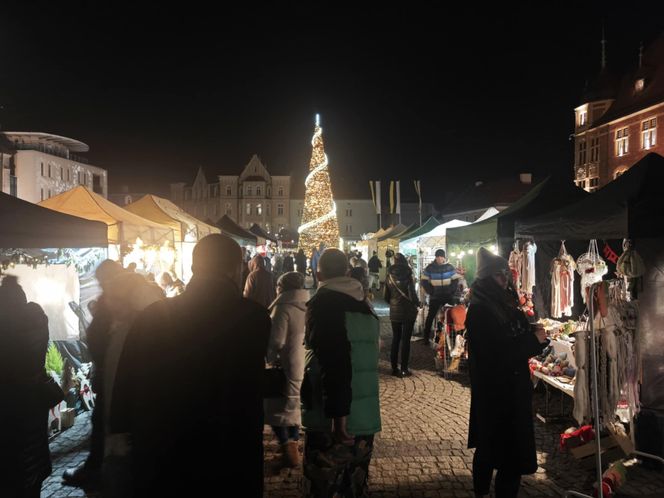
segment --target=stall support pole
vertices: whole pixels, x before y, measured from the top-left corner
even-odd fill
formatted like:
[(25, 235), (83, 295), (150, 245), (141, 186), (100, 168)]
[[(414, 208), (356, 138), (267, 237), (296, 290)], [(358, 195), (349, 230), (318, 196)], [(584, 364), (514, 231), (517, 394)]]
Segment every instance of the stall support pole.
[[(589, 319), (589, 329), (591, 337), (591, 354), (592, 376), (591, 395), (592, 393), (592, 408), (594, 419), (596, 461), (597, 471), (597, 498), (604, 498), (602, 486), (602, 468), (600, 426), (600, 421), (598, 393), (597, 356), (594, 323), (595, 314), (594, 305), (594, 293), (598, 285), (597, 283), (591, 285), (588, 299)], [(565, 492), (565, 496), (575, 496), (591, 498), (590, 496), (570, 490)]]
[(602, 466), (601, 447), (600, 424), (600, 416), (598, 394), (598, 381), (596, 340), (594, 322), (595, 317), (594, 300), (594, 294), (599, 284), (593, 284), (590, 289), (589, 298), (589, 313), (591, 341), (591, 359), (593, 372), (592, 381), (592, 389), (596, 451), (598, 498), (603, 498), (602, 479)]

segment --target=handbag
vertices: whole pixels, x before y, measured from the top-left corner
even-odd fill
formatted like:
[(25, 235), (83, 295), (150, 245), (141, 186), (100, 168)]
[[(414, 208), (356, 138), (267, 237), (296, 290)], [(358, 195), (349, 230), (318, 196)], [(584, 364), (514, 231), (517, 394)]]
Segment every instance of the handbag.
[(45, 374), (41, 380), (37, 382), (37, 398), (40, 405), (49, 409), (54, 407), (64, 400), (65, 396), (61, 388), (50, 375)]
[(274, 366), (269, 368), (264, 368), (263, 379), (263, 398), (270, 398), (287, 397), (287, 378), (283, 369), (279, 366)]

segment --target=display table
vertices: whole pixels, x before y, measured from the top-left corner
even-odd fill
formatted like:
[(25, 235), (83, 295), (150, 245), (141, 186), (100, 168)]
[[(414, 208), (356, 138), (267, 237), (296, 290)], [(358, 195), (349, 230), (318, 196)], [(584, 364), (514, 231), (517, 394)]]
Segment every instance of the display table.
[(547, 384), (552, 386), (561, 391), (574, 399), (574, 385), (562, 382), (555, 377), (544, 374), (536, 370), (533, 374), (534, 378), (540, 379)]
[[(536, 381), (542, 380), (545, 386), (545, 407), (544, 414), (537, 413), (536, 417), (544, 423), (565, 420), (570, 417), (565, 414), (564, 404), (564, 394), (565, 394), (574, 400), (574, 385), (561, 382), (558, 378), (544, 374), (538, 371), (532, 373)], [(552, 416), (549, 412), (550, 385), (560, 391), (560, 414)]]

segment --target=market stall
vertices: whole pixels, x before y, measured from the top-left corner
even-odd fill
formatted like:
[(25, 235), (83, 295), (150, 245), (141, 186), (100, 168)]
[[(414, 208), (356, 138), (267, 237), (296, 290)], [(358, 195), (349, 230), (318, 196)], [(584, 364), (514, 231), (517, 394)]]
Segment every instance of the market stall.
[(510, 254), (514, 244), (514, 229), (516, 220), (532, 217), (552, 210), (560, 206), (572, 203), (587, 195), (583, 190), (576, 187), (566, 178), (549, 176), (534, 187), (525, 195), (509, 207), (486, 219), (464, 226), (450, 228), (447, 232), (447, 251), (459, 254), (470, 249), (474, 252), (481, 246), (489, 248), (505, 257)]
[(222, 233), (226, 234), (232, 238), (242, 246), (248, 247), (253, 253), (257, 244), (257, 236), (251, 232), (243, 228), (226, 215), (225, 215), (217, 221), (216, 226), (221, 229)]
[[(664, 315), (661, 304), (664, 300), (661, 269), (664, 258), (664, 205), (661, 201), (661, 186), (664, 181), (664, 158), (656, 154), (649, 154), (614, 181), (590, 196), (543, 215), (516, 221), (515, 237), (538, 244), (536, 286), (551, 289), (549, 302), (542, 302), (541, 314), (547, 315), (560, 308), (557, 300), (566, 294), (564, 274), (570, 270), (576, 271), (580, 287), (570, 287), (575, 304), (581, 303), (590, 310), (589, 319), (577, 330), (575, 355), (578, 368), (575, 383), (575, 417), (579, 420), (590, 418), (605, 423), (611, 419), (616, 410), (616, 403), (626, 405), (631, 416), (639, 412), (637, 422), (656, 419), (661, 427), (664, 411), (664, 373), (661, 368), (664, 345)], [(640, 449), (662, 456), (664, 452), (664, 435), (650, 430), (641, 445)], [(574, 261), (576, 268), (551, 264), (562, 257)], [(576, 318), (578, 314), (573, 306), (568, 316)], [(622, 245), (626, 251), (612, 249)], [(643, 424), (637, 423), (636, 433)]]
[(177, 276), (187, 282), (191, 276), (192, 253), (195, 245), (201, 238), (213, 233), (220, 233), (220, 229), (195, 218), (168, 200), (154, 195), (148, 194), (137, 201), (126, 206), (125, 209), (137, 215), (162, 225), (170, 227), (173, 231), (175, 241), (176, 257), (175, 269)]
[(91, 270), (95, 262), (106, 257), (107, 237), (107, 227), (102, 223), (91, 221), (47, 209), (0, 192), (0, 262), (2, 266), (0, 273), (16, 276), (29, 299), (41, 305), (49, 320), (49, 333), (52, 340), (79, 339), (79, 320), (68, 303), (80, 304), (80, 287), (78, 274)]
[(162, 271), (172, 267), (175, 261), (173, 228), (142, 217), (118, 206), (82, 185), (38, 203), (43, 207), (89, 220), (100, 221), (107, 225), (107, 241), (110, 259), (119, 260), (126, 264), (133, 262), (137, 264), (137, 269), (147, 272)]

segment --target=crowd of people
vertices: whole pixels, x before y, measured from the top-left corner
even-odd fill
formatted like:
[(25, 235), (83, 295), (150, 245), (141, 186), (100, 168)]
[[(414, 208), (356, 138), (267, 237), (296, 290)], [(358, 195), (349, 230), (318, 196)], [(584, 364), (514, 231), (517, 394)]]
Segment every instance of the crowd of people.
[[(192, 279), (186, 286), (169, 274), (160, 275), (158, 284), (111, 260), (102, 262), (95, 273), (103, 293), (95, 303), (86, 339), (93, 362), (93, 388), (96, 394), (89, 456), (82, 466), (64, 472), (65, 483), (83, 487), (101, 487), (103, 496), (196, 496), (230, 482), (242, 483), (242, 496), (261, 497), (263, 488), (263, 426), (268, 423), (280, 443), (282, 466), (304, 468), (303, 497), (366, 496), (375, 434), (381, 431), (378, 372), (380, 327), (371, 299), (382, 288), (393, 330), (390, 359), (394, 377), (412, 376), (409, 366), (411, 338), (421, 301), (415, 288), (415, 276), (405, 255), (392, 253), (382, 286), (378, 278), (383, 266), (375, 251), (367, 263), (359, 252), (345, 253), (337, 249), (317, 247), (309, 259), (316, 289), (306, 289), (307, 259), (302, 250), (271, 260), (260, 254), (251, 256), (229, 237), (217, 234), (204, 237), (193, 250)], [(540, 352), (547, 343), (543, 330), (532, 328), (519, 308), (506, 261), (481, 249), (467, 322), (472, 393), (469, 446), (476, 448), (472, 475), (477, 496), (487, 496), (494, 468), (498, 470), (495, 487), (498, 497), (516, 497), (521, 475), (536, 470), (527, 358)], [(21, 406), (11, 420), (21, 430), (13, 431), (8, 446), (15, 457), (10, 477), (0, 483), (2, 496), (38, 496), (41, 483), (50, 472), (46, 426), (48, 402), (36, 404), (23, 394), (45, 383), (43, 361), (48, 340), (48, 323), (39, 305), (28, 303), (17, 282), (5, 276), (0, 287), (0, 308), (13, 317), (3, 334), (1, 352), (17, 366), (15, 383), (28, 383), (12, 406)], [(424, 269), (420, 284), (430, 298), (425, 333), (430, 332), (437, 308), (455, 299), (461, 277), (440, 249), (434, 261)], [(286, 380), (283, 396), (265, 396), (265, 367), (280, 367)], [(304, 429), (304, 453), (301, 457), (297, 443)], [(523, 435), (514, 445), (514, 433)]]

